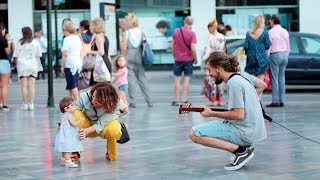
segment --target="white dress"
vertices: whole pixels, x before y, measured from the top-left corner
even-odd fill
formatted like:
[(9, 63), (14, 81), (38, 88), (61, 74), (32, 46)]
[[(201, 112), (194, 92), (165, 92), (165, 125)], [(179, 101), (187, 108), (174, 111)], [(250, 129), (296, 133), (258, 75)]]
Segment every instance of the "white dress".
[(223, 34), (219, 33), (218, 33), (214, 35), (212, 34), (210, 34), (209, 39), (206, 46), (205, 52), (203, 58), (203, 60), (206, 60), (212, 52), (219, 51), (224, 51), (225, 45), (225, 38)]
[(21, 45), (21, 42), (18, 43), (14, 52), (13, 56), (17, 58), (17, 67), (18, 77), (22, 77), (23, 76), (28, 77), (30, 76), (37, 77), (38, 72), (39, 70), (38, 63), (39, 59), (42, 55), (41, 50), (41, 48), (39, 44), (36, 40), (32, 40), (32, 42)]
[(74, 152), (83, 151), (83, 144), (80, 139), (79, 134), (79, 130), (77, 126), (72, 126), (68, 120), (67, 117), (69, 115), (73, 118), (74, 118), (73, 115), (67, 112), (61, 114), (61, 122), (60, 129), (57, 134), (55, 141), (55, 146), (54, 151), (61, 152)]

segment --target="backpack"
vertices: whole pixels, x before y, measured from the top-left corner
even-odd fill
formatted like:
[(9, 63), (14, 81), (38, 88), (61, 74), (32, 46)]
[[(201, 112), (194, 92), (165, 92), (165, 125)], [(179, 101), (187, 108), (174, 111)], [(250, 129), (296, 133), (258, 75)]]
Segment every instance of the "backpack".
[(80, 32), (79, 36), (81, 40), (82, 44), (82, 48), (80, 52), (80, 56), (82, 61), (84, 57), (88, 52), (90, 52), (92, 50), (94, 38), (95, 38), (94, 35), (92, 37), (89, 43), (85, 43), (82, 37), (81, 33)]

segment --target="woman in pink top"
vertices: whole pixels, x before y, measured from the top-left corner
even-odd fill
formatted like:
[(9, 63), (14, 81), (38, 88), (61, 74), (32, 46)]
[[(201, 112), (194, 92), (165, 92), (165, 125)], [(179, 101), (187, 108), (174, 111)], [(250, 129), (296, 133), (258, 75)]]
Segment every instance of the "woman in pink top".
[(126, 60), (124, 56), (120, 55), (115, 58), (115, 66), (117, 71), (116, 73), (112, 73), (112, 77), (113, 75), (115, 77), (112, 82), (116, 82), (116, 83), (118, 87), (119, 91), (121, 91), (124, 97), (123, 100), (126, 105), (127, 105), (127, 100), (126, 102), (125, 94), (127, 93), (128, 89), (128, 70), (126, 66)]

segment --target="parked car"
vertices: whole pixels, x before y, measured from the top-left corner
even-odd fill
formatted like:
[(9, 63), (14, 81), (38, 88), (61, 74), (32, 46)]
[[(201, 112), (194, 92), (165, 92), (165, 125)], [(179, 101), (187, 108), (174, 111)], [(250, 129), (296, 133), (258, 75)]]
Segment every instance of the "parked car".
[[(290, 32), (290, 51), (287, 68), (286, 69), (286, 84), (299, 85), (320, 85), (320, 35), (303, 33), (295, 32)], [(226, 45), (228, 54), (232, 54), (238, 47), (243, 47), (245, 40), (244, 38), (239, 38), (238, 40), (234, 40), (230, 42), (227, 41)]]

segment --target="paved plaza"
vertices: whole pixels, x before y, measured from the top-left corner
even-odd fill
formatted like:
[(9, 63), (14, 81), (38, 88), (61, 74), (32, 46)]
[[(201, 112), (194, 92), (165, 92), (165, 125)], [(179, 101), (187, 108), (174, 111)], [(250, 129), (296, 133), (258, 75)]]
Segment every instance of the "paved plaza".
[[(131, 139), (128, 143), (119, 146), (119, 158), (115, 161), (105, 161), (106, 141), (98, 138), (84, 140), (85, 150), (82, 154), (79, 168), (66, 168), (59, 165), (60, 153), (53, 151), (54, 141), (56, 134), (56, 123), (59, 118), (59, 112), (57, 104), (61, 98), (69, 95), (65, 88), (65, 79), (54, 79), (54, 108), (47, 108), (47, 81), (37, 81), (36, 98), (36, 111), (22, 111), (21, 106), (22, 102), (20, 86), (15, 80), (9, 87), (9, 112), (0, 112), (0, 179), (89, 179), (131, 179), (136, 180), (143, 179), (171, 179), (175, 180), (186, 179), (234, 179), (238, 180), (247, 179), (267, 180), (272, 179), (282, 180), (311, 179), (320, 179), (320, 145), (306, 140), (286, 130), (277, 124), (266, 122), (268, 137), (265, 141), (254, 144), (256, 156), (241, 169), (237, 171), (226, 171), (222, 168), (229, 162), (230, 153), (194, 144), (188, 137), (188, 132), (192, 126), (215, 119), (216, 118), (204, 118), (198, 113), (178, 114), (178, 108), (170, 105), (173, 95), (173, 77), (171, 71), (148, 71), (147, 75), (154, 102), (154, 107), (149, 108), (142, 97), (139, 90), (137, 107), (130, 110), (130, 114), (121, 118), (128, 126)], [(320, 102), (319, 91), (304, 91), (287, 93), (287, 101), (284, 108), (266, 108), (267, 113), (276, 121), (290, 129), (306, 137), (320, 142)], [(195, 71), (196, 76), (192, 79), (190, 88), (189, 99), (195, 107), (209, 103), (200, 94), (202, 87), (201, 71)], [(271, 102), (271, 93), (264, 93), (262, 103), (265, 105)]]

